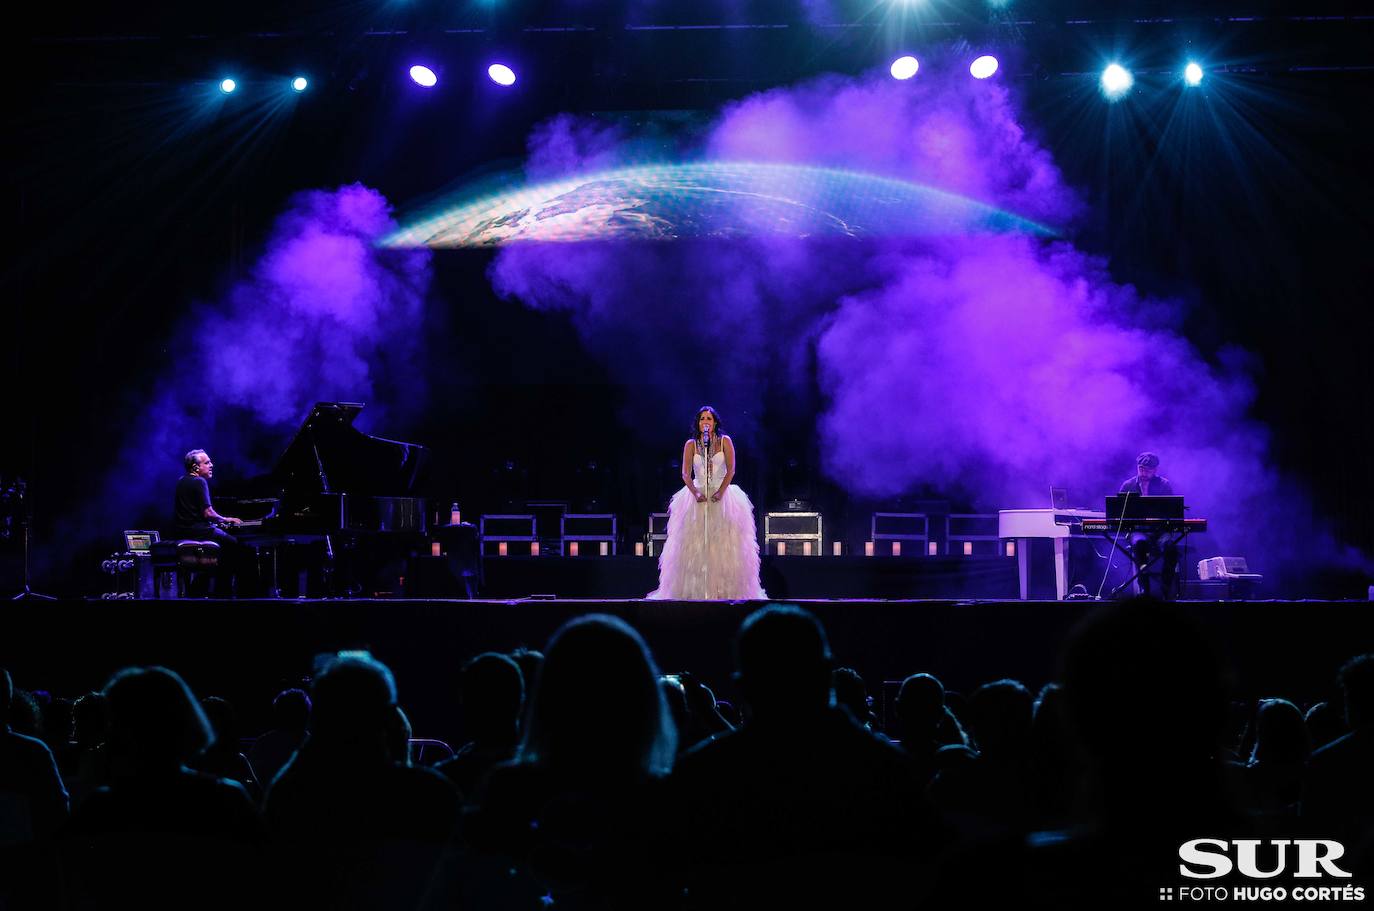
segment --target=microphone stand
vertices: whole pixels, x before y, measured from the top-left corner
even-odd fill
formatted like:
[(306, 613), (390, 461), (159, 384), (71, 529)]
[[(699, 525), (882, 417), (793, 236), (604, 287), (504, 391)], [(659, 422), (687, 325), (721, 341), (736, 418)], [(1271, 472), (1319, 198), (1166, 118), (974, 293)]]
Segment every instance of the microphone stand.
[(18, 514), (19, 522), (23, 537), (23, 589), (11, 598), (12, 601), (34, 600), (57, 601), (54, 596), (34, 591), (31, 587), (31, 540), (32, 510), (27, 500), (25, 487), (21, 479), (15, 486), (19, 503), (24, 512)]
[[(703, 520), (703, 556), (709, 554), (709, 526), (710, 484), (712, 473), (711, 433), (707, 432), (702, 434), (704, 486), (703, 492), (705, 496), (703, 504), (704, 513)], [(705, 591), (709, 594), (709, 560), (703, 559), (703, 573), (706, 577), (705, 582)]]

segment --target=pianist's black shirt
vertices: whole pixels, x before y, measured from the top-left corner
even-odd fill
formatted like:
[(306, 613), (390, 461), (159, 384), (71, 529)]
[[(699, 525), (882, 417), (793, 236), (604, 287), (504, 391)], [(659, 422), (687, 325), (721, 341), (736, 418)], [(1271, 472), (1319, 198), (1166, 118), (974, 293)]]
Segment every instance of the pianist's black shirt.
[(205, 514), (205, 508), (211, 505), (208, 483), (201, 476), (185, 475), (178, 480), (175, 490), (175, 503), (174, 524), (179, 528), (205, 527), (208, 523)]

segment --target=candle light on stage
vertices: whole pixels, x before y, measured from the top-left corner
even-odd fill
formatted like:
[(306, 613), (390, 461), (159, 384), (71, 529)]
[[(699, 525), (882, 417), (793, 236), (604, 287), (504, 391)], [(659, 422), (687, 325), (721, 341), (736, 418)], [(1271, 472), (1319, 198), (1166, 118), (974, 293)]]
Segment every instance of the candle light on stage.
[(938, 543), (934, 541), (929, 541), (927, 548), (927, 552), (929, 556), (935, 556), (939, 554)]
[(498, 555), (503, 557), (508, 555), (508, 543), (503, 541), (498, 543)]
[(609, 542), (602, 541), (600, 544), (599, 550), (600, 556), (608, 556), (609, 552)]
[(575, 557), (579, 556), (579, 542), (573, 541), (575, 542), (570, 542), (570, 556)]
[(873, 557), (875, 552), (874, 546), (874, 542), (870, 541), (866, 541), (864, 546), (865, 556), (868, 557)]
[(901, 541), (893, 541), (891, 551), (892, 556), (901, 556)]
[(635, 556), (640, 557), (644, 556), (645, 550), (645, 546), (643, 542), (635, 542), (634, 549)]
[(966, 557), (972, 555), (973, 549), (973, 542), (969, 541), (965, 541), (963, 544), (963, 553)]
[(532, 541), (530, 547), (530, 555), (533, 557), (538, 557), (540, 552), (540, 542), (536, 541)]
[(1015, 557), (1015, 541), (1007, 541), (1005, 547), (1005, 552), (1007, 557)]
[(435, 557), (441, 556), (441, 544), (437, 541), (433, 541), (431, 544), (431, 555)]
[(461, 514), (458, 503), (454, 502), (451, 507), (450, 516), (450, 525), (457, 525), (461, 524)]
[(786, 541), (778, 541), (776, 551), (778, 556), (784, 556), (786, 553)]
[(812, 542), (808, 541), (803, 541), (803, 556), (812, 556)]
[(837, 556), (837, 557), (842, 555), (842, 543), (839, 541), (835, 541), (832, 548), (833, 556)]

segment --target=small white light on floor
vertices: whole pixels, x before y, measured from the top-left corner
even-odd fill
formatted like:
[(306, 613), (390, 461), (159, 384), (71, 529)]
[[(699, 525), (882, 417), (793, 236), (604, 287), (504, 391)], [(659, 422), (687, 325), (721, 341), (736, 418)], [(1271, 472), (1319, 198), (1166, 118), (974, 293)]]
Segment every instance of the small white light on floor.
[(533, 557), (538, 557), (540, 552), (540, 543), (537, 541), (532, 541), (530, 547), (530, 555)]
[(1007, 557), (1015, 557), (1015, 541), (1007, 541), (1005, 547), (1005, 553)]
[(635, 556), (640, 557), (644, 556), (645, 550), (644, 542), (636, 542), (634, 546), (634, 552)]
[(837, 557), (842, 555), (842, 543), (838, 541), (834, 541), (832, 546), (832, 550), (833, 556), (837, 556)]
[(503, 557), (508, 555), (508, 543), (503, 541), (498, 543), (498, 555)]
[(574, 541), (570, 543), (569, 554), (570, 556), (575, 557), (579, 556), (579, 542)]
[(892, 551), (891, 549), (892, 556), (901, 556), (901, 541), (894, 541), (892, 545)]
[(437, 541), (433, 541), (431, 544), (431, 555), (436, 557), (441, 556), (441, 544)]
[(778, 556), (785, 556), (786, 552), (786, 541), (778, 541), (776, 551)]
[(609, 542), (602, 541), (604, 542), (600, 542), (600, 549), (599, 547), (600, 556), (607, 556), (609, 552)]
[(927, 552), (929, 556), (936, 556), (939, 552), (939, 547), (938, 543), (934, 541), (929, 541), (927, 547)]
[(965, 541), (963, 544), (963, 553), (966, 557), (972, 555), (973, 551), (973, 542), (969, 541)]
[(812, 556), (812, 542), (808, 541), (803, 541), (803, 556)]
[(868, 540), (865, 544), (865, 557), (873, 557), (875, 552), (874, 547), (874, 542)]

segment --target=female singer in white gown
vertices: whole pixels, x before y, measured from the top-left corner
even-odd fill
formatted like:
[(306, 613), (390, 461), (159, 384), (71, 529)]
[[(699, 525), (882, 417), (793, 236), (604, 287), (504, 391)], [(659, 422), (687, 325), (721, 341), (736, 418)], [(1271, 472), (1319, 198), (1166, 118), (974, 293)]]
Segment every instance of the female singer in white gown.
[(683, 447), (682, 474), (684, 485), (670, 501), (667, 536), (660, 560), (659, 588), (647, 597), (658, 600), (735, 600), (767, 598), (759, 579), (759, 552), (752, 502), (735, 483), (736, 459), (732, 438), (720, 434), (720, 418), (712, 406), (702, 406), (696, 416), (697, 437), (687, 441)]

